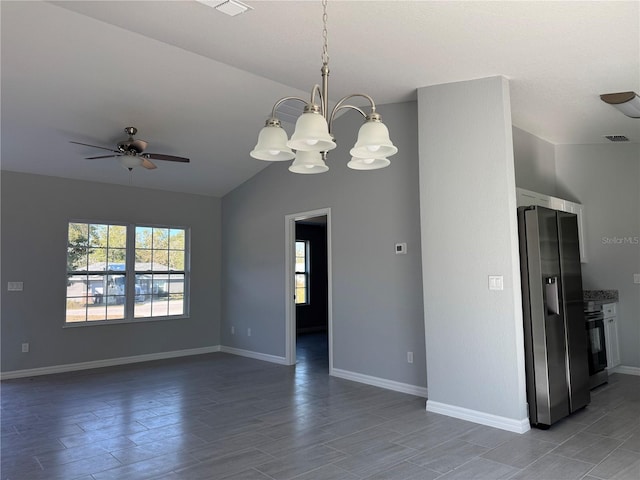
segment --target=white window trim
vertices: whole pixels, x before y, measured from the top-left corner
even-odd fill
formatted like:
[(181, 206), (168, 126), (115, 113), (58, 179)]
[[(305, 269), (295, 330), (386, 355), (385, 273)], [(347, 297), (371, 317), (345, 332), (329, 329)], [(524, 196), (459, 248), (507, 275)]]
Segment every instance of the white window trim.
[[(104, 320), (88, 320), (76, 322), (66, 322), (66, 291), (64, 296), (65, 304), (63, 322), (63, 328), (72, 328), (107, 325), (128, 324), (163, 321), (186, 319), (190, 318), (190, 311), (191, 297), (190, 293), (191, 261), (191, 230), (188, 226), (141, 223), (134, 223), (114, 221), (104, 221), (80, 219), (69, 219), (67, 223), (67, 234), (64, 245), (68, 245), (68, 229), (70, 223), (80, 223), (96, 225), (118, 225), (127, 227), (125, 282), (126, 282), (124, 319)], [(135, 227), (165, 228), (172, 229), (183, 229), (185, 233), (185, 271), (167, 271), (168, 274), (175, 273), (184, 273), (184, 298), (183, 313), (179, 315), (172, 315), (152, 317), (134, 317), (135, 297), (135, 280), (136, 276), (135, 263)], [(70, 273), (65, 267), (65, 281)], [(68, 252), (65, 246), (65, 257)]]

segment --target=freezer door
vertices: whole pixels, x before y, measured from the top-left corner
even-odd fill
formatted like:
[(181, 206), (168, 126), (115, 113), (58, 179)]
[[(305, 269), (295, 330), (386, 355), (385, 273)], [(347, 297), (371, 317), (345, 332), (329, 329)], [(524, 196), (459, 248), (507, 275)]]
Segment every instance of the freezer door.
[(530, 405), (530, 422), (535, 425), (549, 425), (569, 414), (569, 405), (567, 363), (564, 318), (564, 307), (560, 265), (557, 212), (540, 206), (524, 211), (524, 221), (526, 252), (526, 259), (522, 259), (524, 263), (523, 274), (527, 277), (525, 283), (528, 290), (525, 294), (529, 297), (524, 303), (527, 307), (524, 312), (526, 342), (525, 342), (528, 382), (528, 398)]
[(573, 412), (587, 405), (590, 400), (588, 349), (586, 325), (583, 309), (583, 295), (581, 277), (581, 268), (577, 216), (571, 213), (557, 212), (558, 222), (561, 280), (563, 295), (564, 324), (566, 332), (568, 375), (570, 412)]

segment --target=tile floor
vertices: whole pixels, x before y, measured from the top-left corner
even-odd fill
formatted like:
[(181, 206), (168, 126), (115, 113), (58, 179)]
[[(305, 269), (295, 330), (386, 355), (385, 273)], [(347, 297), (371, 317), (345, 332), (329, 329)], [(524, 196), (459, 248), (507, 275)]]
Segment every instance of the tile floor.
[(221, 353), (2, 382), (1, 479), (6, 480), (137, 480), (141, 479), (184, 480), (213, 479), (246, 480), (325, 480), (376, 479), (380, 480), (521, 479), (590, 479), (640, 479), (640, 377), (612, 374), (609, 384), (593, 391), (591, 405), (546, 431), (535, 430), (519, 435), (424, 411), (424, 399), (328, 376), (324, 347), (300, 349), (298, 367), (292, 368)]

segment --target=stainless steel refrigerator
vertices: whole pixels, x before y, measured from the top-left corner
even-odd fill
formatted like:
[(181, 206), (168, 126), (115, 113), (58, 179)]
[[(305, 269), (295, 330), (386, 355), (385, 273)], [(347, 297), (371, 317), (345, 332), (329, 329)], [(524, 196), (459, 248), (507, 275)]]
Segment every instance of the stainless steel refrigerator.
[(530, 423), (535, 427), (545, 428), (588, 404), (590, 400), (586, 323), (583, 311), (583, 298), (579, 250), (577, 217), (573, 214), (536, 206), (518, 208), (525, 347), (525, 359)]

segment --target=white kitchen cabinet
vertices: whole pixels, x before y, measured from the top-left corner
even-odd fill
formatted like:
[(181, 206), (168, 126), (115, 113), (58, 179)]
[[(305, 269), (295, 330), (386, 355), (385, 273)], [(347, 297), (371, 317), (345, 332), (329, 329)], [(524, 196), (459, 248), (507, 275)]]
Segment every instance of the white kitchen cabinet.
[(617, 321), (617, 303), (609, 303), (602, 306), (604, 317), (605, 339), (607, 362), (607, 369), (613, 368), (621, 364), (620, 357)]
[(545, 207), (550, 208), (550, 196), (543, 194), (519, 188), (516, 189), (517, 195), (517, 207), (523, 206), (536, 205)]
[(588, 260), (586, 246), (586, 234), (584, 222), (584, 208), (582, 204), (575, 203), (570, 201), (520, 188), (516, 188), (517, 198), (517, 207), (524, 206), (535, 205), (547, 207), (552, 209), (577, 214), (579, 240), (580, 258), (581, 263), (587, 263)]
[(568, 211), (567, 208), (567, 203), (571, 203), (556, 197), (549, 197), (549, 208), (556, 210), (563, 211)]
[(584, 223), (584, 209), (583, 205), (574, 202), (564, 201), (564, 211), (576, 214), (577, 218), (579, 235), (579, 241), (580, 257), (581, 263), (587, 263), (588, 259), (587, 256), (586, 243)]

